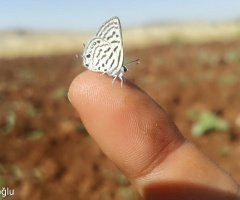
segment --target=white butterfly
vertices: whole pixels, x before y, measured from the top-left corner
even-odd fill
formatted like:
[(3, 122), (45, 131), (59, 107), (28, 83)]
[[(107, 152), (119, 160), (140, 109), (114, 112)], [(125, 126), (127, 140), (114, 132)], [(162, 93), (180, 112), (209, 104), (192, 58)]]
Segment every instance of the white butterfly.
[(102, 72), (101, 76), (106, 73), (110, 76), (114, 77), (112, 84), (113, 84), (116, 78), (119, 77), (121, 81), (121, 88), (123, 83), (124, 77), (123, 78), (124, 73), (128, 71), (127, 67), (123, 65), (123, 49), (122, 34), (120, 21), (118, 17), (113, 17), (103, 24), (99, 30), (91, 40), (87, 44), (84, 49), (82, 57), (83, 57), (83, 65), (91, 71)]

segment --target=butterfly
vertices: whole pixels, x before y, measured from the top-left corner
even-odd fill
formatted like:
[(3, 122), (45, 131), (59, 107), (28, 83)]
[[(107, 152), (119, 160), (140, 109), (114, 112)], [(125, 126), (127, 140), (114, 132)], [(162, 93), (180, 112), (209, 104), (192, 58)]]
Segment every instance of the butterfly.
[(82, 55), (83, 59), (83, 65), (88, 69), (92, 71), (99, 72), (103, 73), (100, 75), (107, 74), (114, 77), (112, 85), (118, 76), (121, 81), (121, 88), (123, 84), (124, 76), (123, 78), (124, 73), (128, 71), (128, 68), (123, 63), (124, 59), (123, 54), (123, 48), (122, 33), (120, 21), (118, 17), (113, 17), (103, 24), (93, 38), (89, 40), (89, 41), (85, 47)]

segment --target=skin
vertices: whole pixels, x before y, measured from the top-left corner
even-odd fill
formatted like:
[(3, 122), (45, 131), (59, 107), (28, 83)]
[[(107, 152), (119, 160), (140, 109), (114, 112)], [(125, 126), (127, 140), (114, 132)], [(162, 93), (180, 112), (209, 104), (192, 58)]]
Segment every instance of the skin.
[(240, 199), (240, 192), (238, 184), (233, 180), (231, 176), (211, 161), (190, 142), (183, 137), (176, 126), (165, 111), (149, 96), (143, 91), (131, 82), (126, 80), (121, 88), (119, 79), (116, 79), (112, 87), (112, 77), (105, 75), (97, 77), (97, 73), (90, 71), (86, 71), (75, 78), (70, 87), (69, 92), (69, 98), (72, 104), (77, 111), (90, 135), (98, 144), (102, 150), (123, 172), (137, 189), (144, 199), (163, 199), (167, 200), (180, 199), (216, 199), (220, 200), (231, 199)]

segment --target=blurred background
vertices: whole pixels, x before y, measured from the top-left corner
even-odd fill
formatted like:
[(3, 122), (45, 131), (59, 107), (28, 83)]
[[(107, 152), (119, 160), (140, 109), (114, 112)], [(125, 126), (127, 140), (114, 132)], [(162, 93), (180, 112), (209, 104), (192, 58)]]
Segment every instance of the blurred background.
[(75, 56), (82, 54), (83, 46), (97, 31), (103, 23), (113, 16), (119, 16), (122, 25), (125, 62), (139, 58), (141, 63), (135, 66), (130, 66), (126, 77), (143, 89), (167, 111), (185, 137), (194, 143), (215, 162), (231, 174), (236, 181), (240, 184), (240, 43), (240, 2), (236, 0), (223, 1), (223, 0), (205, 2), (198, 0), (191, 0), (184, 2), (179, 0), (167, 1), (105, 1), (46, 1), (15, 0), (11, 1), (1, 1), (0, 6), (0, 190), (4, 189), (14, 190), (14, 195), (7, 194), (5, 198), (0, 193), (0, 200), (4, 198), (17, 200), (44, 199), (107, 199), (123, 200), (142, 199), (126, 178), (105, 156), (90, 136), (67, 98), (68, 87), (73, 79), (86, 69), (82, 66), (82, 59)]

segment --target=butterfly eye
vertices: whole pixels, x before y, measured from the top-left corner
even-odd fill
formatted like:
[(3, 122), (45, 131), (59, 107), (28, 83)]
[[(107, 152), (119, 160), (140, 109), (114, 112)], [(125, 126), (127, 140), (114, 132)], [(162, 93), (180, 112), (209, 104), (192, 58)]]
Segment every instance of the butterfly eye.
[(123, 65), (124, 72), (127, 72), (129, 70), (124, 66)]

